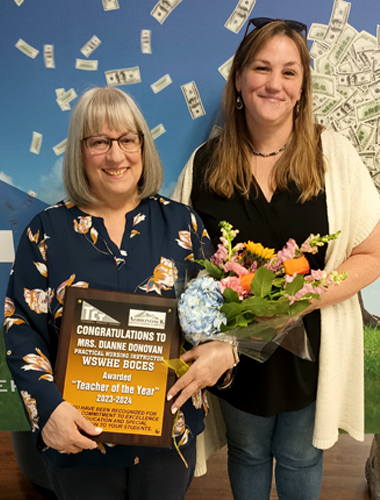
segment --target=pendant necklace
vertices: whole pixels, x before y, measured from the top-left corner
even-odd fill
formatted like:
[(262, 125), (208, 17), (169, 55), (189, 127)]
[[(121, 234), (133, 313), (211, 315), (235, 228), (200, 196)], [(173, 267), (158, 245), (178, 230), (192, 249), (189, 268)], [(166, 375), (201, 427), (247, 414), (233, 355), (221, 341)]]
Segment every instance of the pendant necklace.
[(279, 150), (269, 153), (261, 153), (255, 150), (252, 145), (250, 145), (251, 147), (252, 153), (257, 156), (264, 157), (269, 157), (274, 156), (285, 150), (287, 143), (286, 144), (282, 146)]

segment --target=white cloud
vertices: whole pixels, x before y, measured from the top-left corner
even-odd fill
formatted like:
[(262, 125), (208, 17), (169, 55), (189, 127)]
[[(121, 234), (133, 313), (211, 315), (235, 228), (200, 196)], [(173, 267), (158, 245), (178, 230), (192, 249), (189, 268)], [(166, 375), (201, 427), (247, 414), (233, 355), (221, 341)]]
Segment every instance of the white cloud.
[(62, 170), (63, 158), (59, 158), (55, 163), (52, 168), (50, 173), (46, 175), (42, 175), (40, 178), (39, 188), (37, 194), (38, 198), (43, 201), (51, 205), (57, 203), (66, 197), (62, 179)]
[(12, 178), (4, 173), (2, 170), (0, 173), (0, 180), (4, 182), (13, 186), (14, 185), (13, 182)]

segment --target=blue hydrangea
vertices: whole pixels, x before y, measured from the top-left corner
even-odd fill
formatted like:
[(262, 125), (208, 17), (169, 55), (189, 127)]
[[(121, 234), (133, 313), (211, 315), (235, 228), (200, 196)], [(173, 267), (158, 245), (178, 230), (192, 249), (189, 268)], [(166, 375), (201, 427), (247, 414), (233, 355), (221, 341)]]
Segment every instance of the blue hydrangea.
[(179, 319), (184, 336), (190, 343), (194, 345), (200, 340), (214, 335), (220, 332), (221, 325), (226, 323), (226, 316), (220, 311), (220, 307), (224, 304), (224, 299), (218, 287), (218, 282), (211, 277), (204, 277), (194, 279), (190, 281), (178, 304)]

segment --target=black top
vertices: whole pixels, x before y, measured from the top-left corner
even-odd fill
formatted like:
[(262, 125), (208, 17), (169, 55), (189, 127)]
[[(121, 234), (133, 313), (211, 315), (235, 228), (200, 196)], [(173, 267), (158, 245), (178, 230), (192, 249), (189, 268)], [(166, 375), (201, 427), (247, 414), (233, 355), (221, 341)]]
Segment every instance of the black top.
[[(220, 234), (219, 221), (226, 220), (240, 231), (233, 243), (244, 242), (250, 240), (278, 251), (283, 247), (289, 238), (293, 238), (300, 245), (306, 240), (310, 233), (328, 234), (327, 210), (325, 192), (302, 204), (298, 200), (300, 192), (293, 182), (287, 191), (276, 190), (269, 203), (259, 188), (258, 197), (253, 185), (248, 199), (236, 191), (231, 198), (220, 197), (203, 183), (204, 170), (213, 148), (213, 142), (210, 147), (204, 146), (195, 154), (192, 195), (191, 199), (194, 208), (200, 216), (214, 244), (218, 245)], [(230, 389), (223, 391), (212, 388), (211, 392), (226, 400), (235, 407), (252, 414), (262, 416), (271, 416), (280, 412), (300, 410), (312, 403), (316, 398), (320, 336), (320, 312), (317, 310), (306, 316), (304, 322), (316, 360), (315, 362), (306, 361), (279, 347), (266, 362), (261, 363), (241, 355), (241, 361), (237, 367), (234, 383)], [(306, 254), (312, 269), (324, 269), (326, 248), (322, 247), (316, 255)]]

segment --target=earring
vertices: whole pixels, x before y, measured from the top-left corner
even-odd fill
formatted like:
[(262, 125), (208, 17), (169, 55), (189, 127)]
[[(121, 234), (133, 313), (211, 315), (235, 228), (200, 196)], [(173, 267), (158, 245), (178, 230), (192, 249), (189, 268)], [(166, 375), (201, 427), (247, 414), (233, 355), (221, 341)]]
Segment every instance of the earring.
[(240, 92), (237, 92), (236, 103), (236, 109), (239, 110), (243, 109), (244, 105), (244, 103), (242, 99), (241, 94)]
[(300, 109), (300, 103), (301, 102), (297, 101), (294, 109), (294, 115), (295, 119), (298, 118)]

